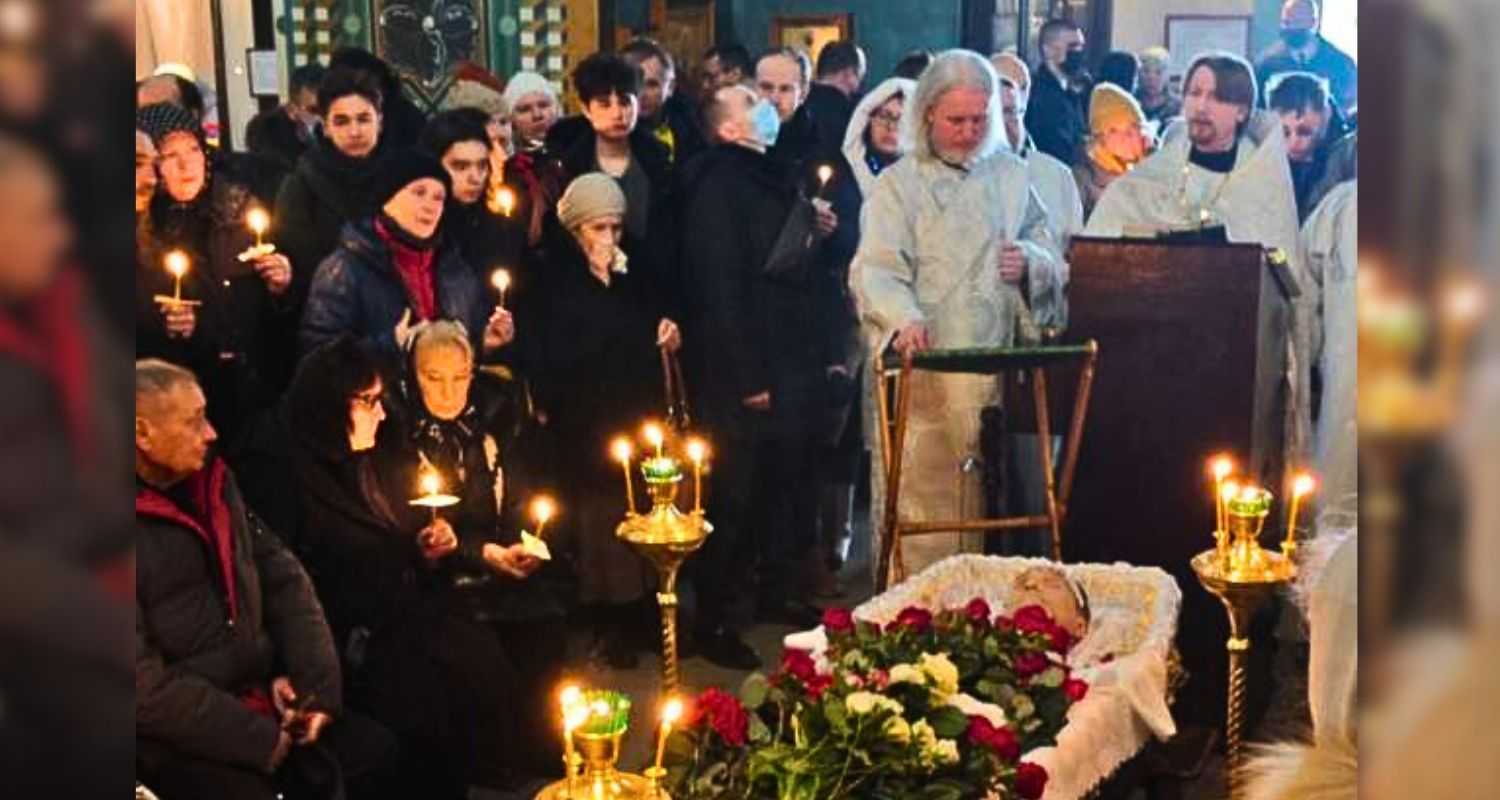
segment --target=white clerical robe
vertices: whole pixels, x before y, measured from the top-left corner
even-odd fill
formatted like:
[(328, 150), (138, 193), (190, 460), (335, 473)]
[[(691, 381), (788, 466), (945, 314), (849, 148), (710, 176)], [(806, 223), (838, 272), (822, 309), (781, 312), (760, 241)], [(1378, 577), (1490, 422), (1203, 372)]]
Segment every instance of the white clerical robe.
[[(1273, 298), (1262, 297), (1262, 307), (1269, 316), (1262, 327), (1285, 341), (1284, 378), (1280, 386), (1261, 388), (1283, 394), (1282, 443), (1287, 466), (1295, 468), (1305, 464), (1309, 452), (1311, 343), (1316, 336), (1317, 318), (1312, 312), (1310, 284), (1302, 254), (1294, 191), (1280, 121), (1272, 112), (1253, 112), (1238, 142), (1235, 165), (1227, 175), (1202, 168), (1188, 160), (1191, 145), (1182, 119), (1170, 126), (1159, 150), (1106, 188), (1084, 230), (1084, 235), (1104, 237), (1153, 236), (1162, 231), (1196, 228), (1203, 224), (1224, 226), (1229, 241), (1279, 249), (1287, 255), (1292, 274), (1302, 293), (1292, 304), (1292, 313), (1287, 315)], [(1276, 421), (1262, 418), (1253, 422), (1256, 430), (1265, 430)], [(1266, 438), (1257, 434), (1256, 445)]]
[[(1038, 326), (1063, 326), (1066, 320), (1067, 265), (1049, 230), (1046, 214), (1031, 184), (1025, 163), (1006, 151), (982, 159), (967, 172), (912, 154), (883, 171), (863, 207), (861, 241), (851, 266), (850, 280), (872, 354), (882, 354), (896, 333), (911, 322), (925, 323), (935, 348), (1009, 347), (1023, 326), (1032, 339)], [(913, 380), (899, 509), (903, 520), (928, 520), (978, 516), (982, 508), (979, 436), (981, 408), (1000, 404), (999, 376), (917, 372)], [(974, 534), (935, 534), (912, 537), (903, 543), (904, 563), (909, 575), (954, 552), (980, 550), (981, 538)], [(867, 392), (866, 414), (867, 438), (877, 449), (874, 474), (877, 553), (883, 528), (884, 472), (872, 392)], [(999, 279), (999, 252), (1005, 243), (1016, 243), (1028, 257), (1028, 275), (1022, 290)], [(879, 386), (872, 374), (869, 386)]]
[(1303, 256), (1311, 281), (1311, 300), (1320, 325), (1316, 327), (1320, 335), (1312, 341), (1313, 361), (1322, 376), (1323, 390), (1313, 437), (1313, 461), (1321, 478), (1319, 528), (1326, 524), (1352, 528), (1357, 522), (1358, 435), (1356, 413), (1357, 385), (1357, 319), (1358, 217), (1357, 182), (1351, 181), (1337, 186), (1322, 200), (1305, 223), (1302, 234)]
[(1076, 180), (1070, 167), (1054, 157), (1033, 148), (1024, 155), (1032, 185), (1045, 209), (1051, 234), (1059, 249), (1065, 253), (1070, 239), (1084, 229), (1084, 211)]

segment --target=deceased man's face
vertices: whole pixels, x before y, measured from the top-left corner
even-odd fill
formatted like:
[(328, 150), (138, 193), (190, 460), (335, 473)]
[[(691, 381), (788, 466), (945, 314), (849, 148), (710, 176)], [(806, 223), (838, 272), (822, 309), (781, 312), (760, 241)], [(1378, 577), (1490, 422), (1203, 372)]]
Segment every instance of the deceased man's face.
[(1069, 632), (1077, 640), (1081, 640), (1087, 632), (1088, 624), (1087, 613), (1073, 587), (1063, 572), (1055, 568), (1038, 566), (1029, 568), (1017, 575), (1013, 582), (1009, 605), (1012, 612), (1030, 605), (1040, 605), (1050, 613), (1059, 625)]

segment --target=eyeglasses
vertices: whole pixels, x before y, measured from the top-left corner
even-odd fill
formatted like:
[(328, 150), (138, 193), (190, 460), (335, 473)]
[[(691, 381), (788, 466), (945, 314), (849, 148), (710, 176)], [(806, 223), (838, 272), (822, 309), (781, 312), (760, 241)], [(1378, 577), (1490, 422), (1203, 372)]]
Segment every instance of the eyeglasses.
[(376, 391), (357, 394), (353, 396), (352, 402), (361, 407), (367, 410), (372, 411), (381, 405), (383, 397), (383, 391)]
[(883, 112), (879, 112), (871, 115), (870, 120), (872, 124), (879, 124), (884, 127), (889, 128), (898, 128), (901, 122), (901, 116), (897, 114), (891, 114)]

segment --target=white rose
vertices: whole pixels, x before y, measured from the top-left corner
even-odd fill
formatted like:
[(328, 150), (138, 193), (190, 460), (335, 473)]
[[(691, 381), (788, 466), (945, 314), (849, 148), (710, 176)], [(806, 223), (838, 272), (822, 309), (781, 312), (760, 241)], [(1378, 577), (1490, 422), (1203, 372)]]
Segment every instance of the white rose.
[(882, 699), (879, 695), (869, 692), (860, 691), (849, 694), (846, 698), (846, 709), (852, 714), (868, 714), (876, 707), (878, 700)]
[(958, 669), (945, 654), (932, 654), (924, 653), (921, 657), (921, 668), (932, 680), (940, 694), (946, 697), (958, 691), (959, 677)]
[(967, 716), (977, 716), (982, 717), (995, 727), (1002, 727), (1007, 724), (1008, 718), (1004, 709), (996, 705), (980, 701), (966, 694), (959, 693), (951, 696), (947, 699), (947, 704), (960, 710)]
[(958, 763), (960, 756), (958, 746), (954, 740), (948, 739), (942, 739), (937, 741), (936, 745), (933, 749), (934, 759), (937, 763), (946, 764)]
[(911, 726), (911, 733), (913, 738), (920, 746), (923, 752), (926, 753), (936, 747), (937, 739), (935, 731), (927, 721), (924, 719), (917, 722)]

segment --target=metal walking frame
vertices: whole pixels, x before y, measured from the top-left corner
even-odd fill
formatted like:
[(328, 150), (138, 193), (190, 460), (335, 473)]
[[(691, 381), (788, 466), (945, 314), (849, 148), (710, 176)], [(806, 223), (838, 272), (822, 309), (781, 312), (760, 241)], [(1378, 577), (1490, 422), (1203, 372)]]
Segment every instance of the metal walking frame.
[[(995, 531), (1046, 526), (1050, 529), (1053, 560), (1061, 561), (1061, 526), (1066, 516), (1099, 350), (1097, 342), (1091, 339), (1079, 345), (1049, 345), (1008, 348), (940, 349), (903, 357), (888, 351), (878, 368), (877, 407), (886, 481), (882, 526), (883, 531), (876, 578), (876, 593), (887, 589), (893, 557), (900, 580), (906, 577), (899, 544), (902, 536), (948, 532)], [(910, 407), (911, 373), (915, 370), (952, 373), (997, 374), (1012, 370), (1029, 370), (1035, 405), (1041, 469), (1045, 478), (1047, 514), (1043, 515), (904, 522), (898, 517), (903, 461), (903, 446)], [(1082, 364), (1059, 476), (1054, 472), (1046, 377), (1046, 368), (1074, 362)]]

